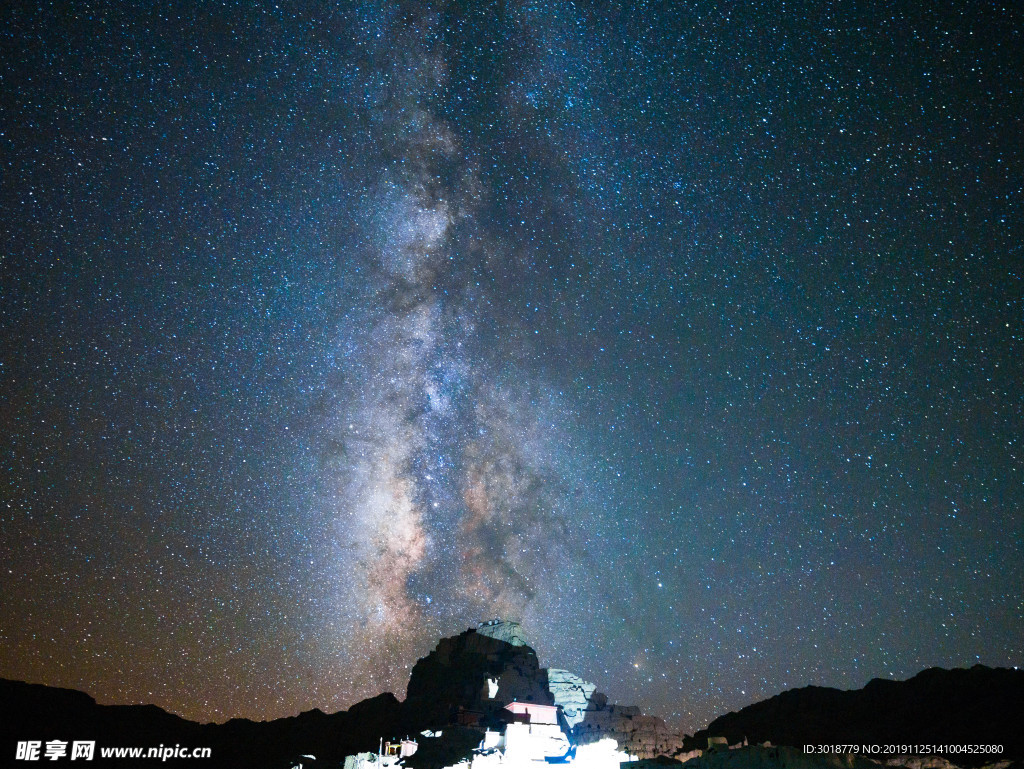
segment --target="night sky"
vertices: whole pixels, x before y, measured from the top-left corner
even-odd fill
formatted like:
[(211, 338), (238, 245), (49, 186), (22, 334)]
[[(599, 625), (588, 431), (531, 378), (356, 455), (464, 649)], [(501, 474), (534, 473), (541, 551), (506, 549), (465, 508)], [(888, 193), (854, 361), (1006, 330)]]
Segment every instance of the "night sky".
[(873, 677), (906, 678), (929, 666), (1024, 665), (1024, 283), (1024, 24), (1013, 3), (970, 3), (955, 11), (923, 3), (533, 3), (479, 3), (134, 3), (5, 3), (0, 42), (0, 676), (85, 690), (104, 703), (153, 703), (192, 719), (277, 718), (315, 707), (331, 712), (387, 689), (403, 695), (411, 665), (441, 638), (496, 616), (520, 619), (543, 664), (566, 668), (690, 732), (721, 713), (800, 685), (860, 687)]

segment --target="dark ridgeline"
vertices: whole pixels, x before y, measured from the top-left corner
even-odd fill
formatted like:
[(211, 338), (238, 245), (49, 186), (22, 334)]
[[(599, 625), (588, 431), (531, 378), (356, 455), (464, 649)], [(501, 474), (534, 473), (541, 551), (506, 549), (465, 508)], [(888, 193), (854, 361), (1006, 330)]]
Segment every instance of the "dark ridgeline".
[(708, 736), (725, 736), (731, 745), (743, 741), (800, 747), (806, 744), (920, 744), (961, 745), (996, 744), (1004, 746), (1004, 754), (955, 754), (942, 756), (960, 766), (979, 766), (1003, 759), (1024, 760), (1024, 670), (975, 666), (969, 669), (930, 668), (905, 681), (874, 679), (861, 689), (848, 691), (812, 686), (790, 690), (714, 720), (706, 730), (699, 731), (685, 742), (687, 749), (706, 747)]
[[(238, 718), (222, 724), (198, 724), (168, 713), (153, 705), (103, 706), (81, 692), (0, 679), (0, 764), (28, 763), (13, 761), (18, 740), (95, 740), (99, 746), (166, 746), (211, 747), (211, 760), (168, 760), (167, 765), (280, 769), (293, 766), (302, 754), (316, 756), (317, 762), (303, 761), (304, 767), (338, 767), (347, 754), (377, 749), (380, 740), (443, 727), (442, 739), (419, 739), (421, 750), (408, 763), (425, 769), (452, 764), (479, 744), (480, 726), (501, 717), (501, 704), (513, 700), (551, 703), (546, 674), (530, 646), (516, 645), (471, 630), (443, 641), (413, 668), (404, 703), (387, 693), (358, 703), (348, 710), (329, 715), (317, 710), (263, 723)], [(793, 690), (722, 717), (687, 741), (687, 747), (706, 747), (708, 735), (797, 747), (807, 743), (883, 743), (887, 741), (952, 744), (1000, 743), (1006, 752), (995, 758), (1024, 760), (1024, 671), (976, 666), (968, 670), (927, 670), (907, 682), (873, 681), (860, 691), (844, 691), (815, 687)], [(992, 761), (992, 756), (946, 756), (958, 765), (968, 767)], [(498, 680), (498, 700), (488, 698), (487, 680)], [(132, 760), (107, 761), (108, 766), (132, 766)], [(98, 755), (89, 766), (104, 766)]]
[[(265, 722), (235, 719), (222, 724), (200, 724), (172, 715), (153, 705), (99, 706), (93, 698), (80, 692), (0, 679), (0, 765), (32, 766), (35, 762), (14, 762), (17, 741), (34, 740), (96, 740), (96, 756), (93, 762), (81, 762), (83, 766), (179, 765), (183, 766), (281, 768), (293, 766), (290, 760), (309, 753), (328, 762), (341, 760), (350, 753), (378, 748), (379, 735), (390, 735), (400, 729), (400, 704), (390, 692), (365, 700), (344, 711), (329, 715), (315, 709), (296, 716)], [(211, 747), (211, 759), (147, 760), (112, 759), (104, 763), (99, 754), (99, 747), (153, 747), (160, 746)]]
[[(328, 715), (316, 709), (291, 717), (261, 723), (237, 718), (222, 724), (199, 724), (168, 713), (153, 705), (99, 706), (91, 696), (75, 691), (0, 679), (0, 757), (14, 758), (18, 740), (95, 740), (99, 746), (151, 747), (164, 746), (211, 747), (213, 760), (171, 759), (168, 764), (281, 769), (292, 766), (301, 755), (315, 755), (317, 764), (304, 760), (303, 766), (334, 766), (353, 753), (378, 750), (379, 740), (444, 727), (443, 740), (422, 740), (417, 762), (429, 766), (431, 757), (436, 757), (438, 767), (454, 762), (477, 746), (483, 734), (476, 729), (454, 728), (450, 725), (464, 719), (477, 724), (500, 720), (502, 705), (515, 699), (550, 704), (553, 698), (547, 688), (546, 670), (540, 668), (535, 651), (527, 645), (513, 644), (469, 630), (457, 636), (440, 640), (437, 648), (413, 667), (404, 703), (388, 692), (358, 703), (346, 711)], [(501, 692), (500, 700), (486, 701), (487, 679), (498, 679)], [(109, 760), (111, 766), (128, 766), (130, 760)], [(101, 764), (98, 752), (94, 763)]]

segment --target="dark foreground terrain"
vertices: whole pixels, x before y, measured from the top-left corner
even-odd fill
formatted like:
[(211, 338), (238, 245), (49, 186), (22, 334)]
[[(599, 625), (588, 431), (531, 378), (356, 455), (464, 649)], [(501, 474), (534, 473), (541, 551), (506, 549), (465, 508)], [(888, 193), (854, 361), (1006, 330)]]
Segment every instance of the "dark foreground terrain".
[(684, 742), (687, 748), (706, 747), (708, 736), (724, 736), (731, 745), (743, 741), (800, 747), (810, 744), (900, 745), (905, 744), (954, 746), (1002, 745), (1003, 753), (959, 752), (937, 754), (960, 766), (981, 766), (1002, 759), (1024, 759), (1024, 670), (975, 666), (969, 669), (928, 669), (904, 682), (874, 679), (861, 689), (847, 691), (813, 686), (790, 690), (714, 720), (709, 726)]
[[(475, 745), (481, 736), (473, 729), (449, 727), (455, 713), (476, 707), (482, 680), (499, 675), (526, 699), (548, 695), (543, 686), (547, 671), (537, 667), (533, 649), (467, 633), (441, 643), (447, 654), (439, 663), (436, 652), (417, 664), (404, 702), (387, 692), (333, 715), (314, 710), (268, 723), (237, 719), (221, 724), (198, 724), (168, 713), (153, 705), (100, 705), (82, 692), (0, 679), (0, 766), (149, 766), (242, 767), (281, 769), (302, 763), (306, 767), (339, 767), (346, 755), (378, 748), (379, 740), (444, 726), (446, 737), (436, 745), (421, 739), (424, 749), (415, 762), (424, 767), (449, 759)], [(806, 744), (1002, 745), (1002, 753), (955, 753), (942, 756), (959, 767), (978, 767), (1005, 759), (1020, 767), (1024, 758), (1024, 671), (976, 666), (970, 669), (929, 669), (904, 682), (874, 680), (861, 690), (847, 691), (815, 687), (792, 690), (716, 719), (707, 729), (681, 740), (675, 754), (708, 746), (708, 737), (724, 737), (732, 744), (744, 741), (802, 748)], [(209, 759), (101, 759), (101, 747), (210, 747)], [(751, 760), (766, 769), (836, 764), (836, 757), (816, 762), (794, 751), (750, 748)], [(96, 741), (96, 757), (90, 762), (70, 759), (72, 741)], [(40, 741), (39, 762), (15, 761), (19, 741)], [(67, 742), (67, 755), (54, 761), (46, 760), (45, 744), (53, 739)], [(721, 752), (713, 769), (743, 763), (744, 751)], [(862, 763), (840, 758), (839, 763), (850, 769)], [(704, 764), (717, 754), (703, 756)], [(315, 763), (301, 756), (316, 756)]]

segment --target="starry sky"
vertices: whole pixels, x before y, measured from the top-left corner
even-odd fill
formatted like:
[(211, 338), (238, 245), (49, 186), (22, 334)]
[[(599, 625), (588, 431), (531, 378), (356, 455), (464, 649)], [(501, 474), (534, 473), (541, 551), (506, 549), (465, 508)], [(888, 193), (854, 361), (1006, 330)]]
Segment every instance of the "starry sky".
[(929, 666), (1024, 665), (1024, 415), (1022, 18), (1012, 4), (615, 2), (55, 3), (5, 3), (0, 40), (0, 676), (85, 690), (104, 703), (153, 703), (192, 719), (275, 718), (315, 707), (331, 712), (388, 689), (403, 694), (411, 665), (441, 638), (498, 615), (519, 620), (544, 664), (566, 668), (690, 732), (724, 712), (799, 685), (861, 686), (874, 677), (908, 677)]

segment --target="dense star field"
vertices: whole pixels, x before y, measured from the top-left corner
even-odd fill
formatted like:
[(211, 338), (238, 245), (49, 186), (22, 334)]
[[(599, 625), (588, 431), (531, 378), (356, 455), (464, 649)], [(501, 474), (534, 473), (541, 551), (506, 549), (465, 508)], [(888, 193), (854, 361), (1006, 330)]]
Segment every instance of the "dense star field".
[(1014, 4), (978, 3), (957, 14), (905, 4), (508, 3), (190, 3), (11, 3), (0, 14), (0, 234), (0, 676), (81, 689), (108, 703), (150, 702), (194, 719), (275, 718), (315, 707), (331, 712), (386, 689), (402, 694), (412, 664), (441, 638), (497, 615), (521, 621), (543, 664), (574, 670), (610, 695), (694, 731), (716, 715), (797, 685), (861, 686), (873, 677), (909, 677), (926, 666), (1024, 665), (1022, 160), (1024, 48)]

